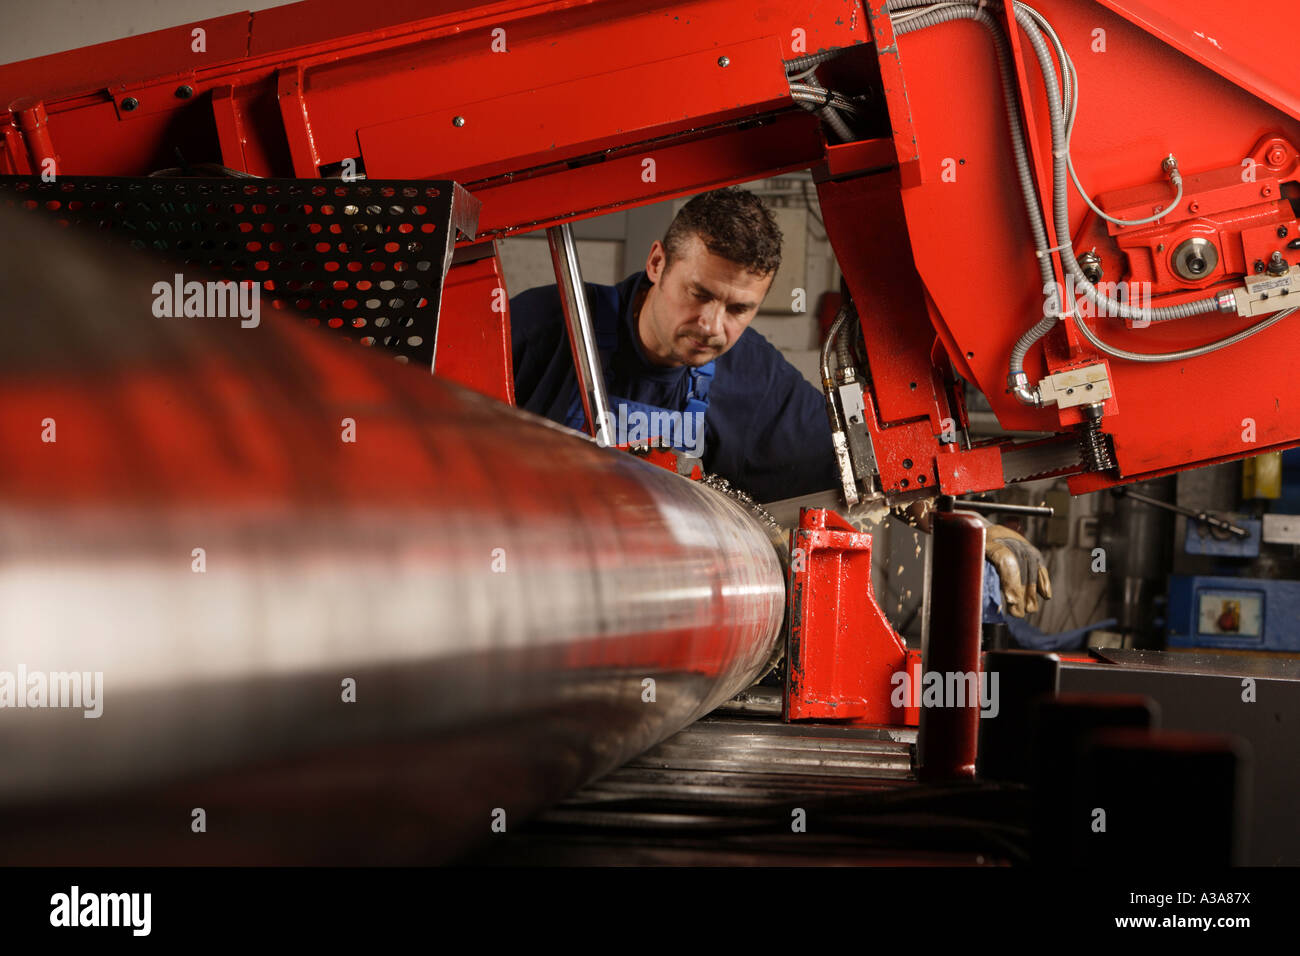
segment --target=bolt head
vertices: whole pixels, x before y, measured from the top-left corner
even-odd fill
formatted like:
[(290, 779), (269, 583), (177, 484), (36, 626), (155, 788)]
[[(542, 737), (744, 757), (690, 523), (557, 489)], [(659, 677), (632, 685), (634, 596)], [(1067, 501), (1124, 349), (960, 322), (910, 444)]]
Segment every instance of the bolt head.
[(1280, 146), (1275, 146), (1267, 153), (1267, 160), (1269, 165), (1274, 166), (1280, 166), (1286, 161), (1286, 150)]
[(1189, 211), (1194, 214), (1199, 213), (1200, 209), (1200, 204), (1197, 202), (1192, 202), (1189, 206)]
[(1261, 188), (1261, 196), (1268, 197), (1272, 195), (1273, 191), (1272, 186), (1266, 185)]
[(717, 61), (719, 67), (724, 68), (728, 67), (730, 63), (729, 57), (725, 56), (720, 56)]
[(466, 122), (464, 117), (459, 115), (454, 117), (452, 121), (452, 125), (459, 128), (464, 126)]

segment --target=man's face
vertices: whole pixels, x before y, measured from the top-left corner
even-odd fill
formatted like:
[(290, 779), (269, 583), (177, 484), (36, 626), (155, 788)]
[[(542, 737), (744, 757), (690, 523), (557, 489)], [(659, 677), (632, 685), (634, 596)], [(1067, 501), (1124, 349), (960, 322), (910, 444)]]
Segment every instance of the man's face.
[(740, 265), (710, 252), (697, 236), (690, 236), (680, 256), (667, 266), (665, 249), (660, 241), (654, 242), (645, 267), (652, 285), (642, 308), (638, 326), (643, 347), (651, 360), (661, 366), (701, 366), (719, 357), (733, 346), (755, 316), (772, 282), (773, 274), (757, 276)]

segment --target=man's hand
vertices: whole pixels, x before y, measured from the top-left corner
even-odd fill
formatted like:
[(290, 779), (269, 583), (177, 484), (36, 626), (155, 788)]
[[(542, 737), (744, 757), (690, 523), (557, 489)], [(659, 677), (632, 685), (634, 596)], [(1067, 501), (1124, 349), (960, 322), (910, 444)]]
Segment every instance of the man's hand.
[(986, 528), (985, 551), (986, 558), (993, 563), (998, 572), (1003, 593), (1005, 611), (1016, 617), (1024, 617), (1039, 610), (1039, 596), (1049, 600), (1052, 595), (1049, 575), (1041, 553), (1021, 535), (1003, 526), (989, 523)]
[[(1026, 538), (1008, 528), (994, 523), (981, 516), (986, 528), (985, 556), (997, 569), (1003, 594), (1003, 608), (1007, 613), (1020, 618), (1037, 611), (1040, 605), (1039, 598), (1050, 599), (1052, 595), (1049, 575), (1042, 554)], [(930, 533), (935, 506), (933, 497), (912, 501), (905, 510), (895, 511), (903, 520), (926, 533)]]

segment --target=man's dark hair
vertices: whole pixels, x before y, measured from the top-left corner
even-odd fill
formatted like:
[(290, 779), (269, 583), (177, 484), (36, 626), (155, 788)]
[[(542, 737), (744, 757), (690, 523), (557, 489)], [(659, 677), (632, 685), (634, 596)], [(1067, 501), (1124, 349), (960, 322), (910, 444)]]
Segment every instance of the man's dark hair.
[(736, 187), (728, 187), (699, 195), (690, 200), (675, 216), (662, 241), (667, 253), (666, 267), (685, 253), (685, 246), (690, 236), (698, 236), (710, 252), (733, 262), (758, 275), (774, 274), (781, 262), (782, 235), (771, 213), (756, 195)]

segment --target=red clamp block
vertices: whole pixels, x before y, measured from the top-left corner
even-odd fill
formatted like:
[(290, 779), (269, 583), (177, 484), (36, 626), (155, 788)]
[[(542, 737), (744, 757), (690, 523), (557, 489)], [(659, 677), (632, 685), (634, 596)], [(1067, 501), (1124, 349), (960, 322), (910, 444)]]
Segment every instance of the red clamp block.
[(822, 509), (803, 509), (799, 527), (792, 533), (789, 599), (789, 677), (786, 684), (785, 710), (787, 720), (818, 718), (849, 719), (861, 723), (901, 725), (907, 722), (905, 709), (890, 704), (896, 674), (904, 670), (909, 653), (902, 639), (895, 633), (875, 599), (871, 582), (872, 535), (857, 531), (836, 513)]
[(700, 459), (666, 447), (624, 444), (614, 447), (627, 451), (648, 462), (694, 481), (703, 481), (702, 463)]

